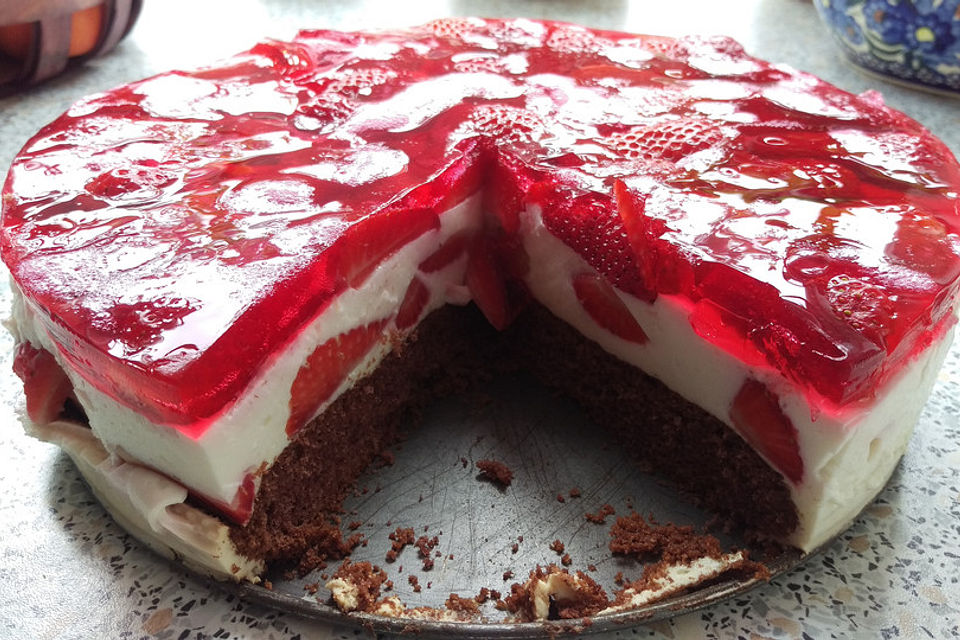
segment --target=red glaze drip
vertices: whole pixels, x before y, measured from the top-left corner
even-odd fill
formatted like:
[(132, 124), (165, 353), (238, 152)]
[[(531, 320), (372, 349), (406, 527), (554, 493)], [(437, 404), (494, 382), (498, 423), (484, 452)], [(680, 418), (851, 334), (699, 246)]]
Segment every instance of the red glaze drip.
[[(267, 42), (217, 68), (164, 74), (81, 101), (31, 140), (14, 163), (4, 189), (1, 249), (12, 274), (71, 364), (94, 385), (154, 421), (174, 425), (194, 437), (242, 391), (268, 356), (281, 349), (344, 288), (359, 285), (380, 260), (438, 224), (438, 214), (479, 189), (507, 245), (525, 205), (542, 205), (547, 226), (618, 287), (648, 301), (668, 292), (690, 300), (697, 332), (747, 361), (764, 360), (816, 396), (840, 405), (867, 397), (950, 320), (960, 277), (959, 167), (948, 150), (915, 122), (883, 106), (876, 95), (853, 96), (806, 75), (752, 59), (729, 39), (671, 39), (593, 30), (557, 23), (457, 19), (394, 33), (303, 31), (293, 43)], [(476, 274), (497, 271), (474, 269), (474, 288), (487, 293), (487, 312), (504, 322), (501, 291)]]

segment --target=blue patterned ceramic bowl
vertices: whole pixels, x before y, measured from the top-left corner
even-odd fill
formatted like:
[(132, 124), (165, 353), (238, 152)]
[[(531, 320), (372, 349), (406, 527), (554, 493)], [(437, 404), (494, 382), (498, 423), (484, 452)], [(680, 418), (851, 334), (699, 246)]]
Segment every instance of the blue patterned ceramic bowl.
[(855, 63), (867, 69), (905, 81), (942, 89), (960, 92), (960, 0), (813, 0), (819, 13), (847, 54)]

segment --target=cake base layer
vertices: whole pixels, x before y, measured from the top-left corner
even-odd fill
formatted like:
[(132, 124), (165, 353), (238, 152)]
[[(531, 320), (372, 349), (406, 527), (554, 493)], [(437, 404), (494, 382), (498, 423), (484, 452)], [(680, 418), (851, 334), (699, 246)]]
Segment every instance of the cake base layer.
[(632, 455), (643, 468), (671, 481), (694, 502), (717, 514), (725, 523), (760, 539), (781, 539), (797, 527), (798, 517), (783, 477), (775, 471), (738, 435), (718, 419), (685, 400), (655, 379), (611, 355), (537, 305), (523, 314), (511, 330), (518, 335), (511, 344), (516, 361), (547, 385), (558, 389), (576, 401), (597, 425), (613, 433), (622, 447)]
[(341, 503), (354, 488), (357, 477), (379, 458), (388, 462), (387, 448), (402, 435), (402, 428), (415, 423), (418, 410), (432, 399), (464, 389), (485, 372), (478, 347), (481, 342), (496, 340), (496, 333), (475, 309), (446, 306), (431, 314), (402, 346), (391, 352), (374, 372), (347, 391), (298, 434), (263, 477), (251, 518), (245, 526), (233, 526), (230, 534), (238, 550), (245, 556), (266, 560), (274, 568), (292, 568), (301, 573), (309, 571), (325, 559), (345, 557), (357, 540), (342, 537), (340, 522)]
[[(485, 376), (527, 369), (543, 382), (576, 400), (599, 426), (611, 430), (640, 465), (662, 476), (726, 522), (759, 539), (785, 538), (797, 525), (797, 515), (782, 476), (769, 467), (748, 444), (721, 422), (687, 402), (654, 379), (611, 356), (538, 305), (533, 305), (504, 333), (495, 332), (473, 307), (446, 307), (429, 316), (406, 345), (390, 354), (376, 371), (334, 402), (318, 419), (305, 428), (265, 474), (249, 524), (231, 527), (232, 540), (242, 555), (264, 560), (274, 569), (308, 572), (326, 559), (344, 557), (356, 540), (344, 539), (340, 526), (340, 506), (362, 472), (395, 443), (403, 426), (414, 423), (417, 409), (430, 400), (463, 389)], [(581, 372), (592, 372), (587, 381)]]

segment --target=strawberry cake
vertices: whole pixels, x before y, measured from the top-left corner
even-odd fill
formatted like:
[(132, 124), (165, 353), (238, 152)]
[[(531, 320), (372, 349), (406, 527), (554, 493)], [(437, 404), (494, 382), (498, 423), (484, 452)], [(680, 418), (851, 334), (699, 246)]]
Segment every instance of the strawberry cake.
[(335, 513), (358, 475), (395, 440), (404, 412), (486, 367), (522, 367), (575, 398), (645, 464), (731, 523), (760, 538), (811, 551), (842, 530), (882, 488), (903, 452), (951, 341), (960, 276), (960, 167), (948, 149), (917, 123), (884, 105), (878, 94), (851, 95), (804, 73), (751, 58), (731, 39), (642, 36), (532, 20), (452, 19), (390, 32), (303, 31), (291, 42), (269, 41), (214, 67), (166, 73), (81, 100), (29, 141), (12, 165), (3, 190), (1, 252), (13, 278), (15, 370), (24, 382), (28, 430), (65, 448), (115, 518), (145, 542), (215, 576), (256, 581), (270, 566), (309, 568), (322, 559), (348, 552)]

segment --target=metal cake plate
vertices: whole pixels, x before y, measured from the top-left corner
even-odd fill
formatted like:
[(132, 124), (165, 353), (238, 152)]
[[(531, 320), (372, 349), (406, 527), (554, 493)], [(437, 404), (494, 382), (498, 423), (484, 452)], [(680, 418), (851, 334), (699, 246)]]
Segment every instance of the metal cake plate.
[[(561, 556), (549, 547), (558, 539), (572, 560), (568, 570), (583, 570), (610, 594), (617, 589), (614, 577), (621, 572), (626, 579), (639, 579), (644, 566), (633, 559), (613, 555), (608, 548), (609, 530), (616, 516), (608, 517), (605, 524), (594, 524), (585, 517), (609, 503), (619, 515), (652, 514), (658, 521), (692, 525), (702, 531), (711, 516), (692, 506), (660, 481), (639, 471), (613, 439), (583, 415), (576, 405), (526, 378), (498, 379), (473, 392), (433, 403), (394, 451), (394, 463), (370, 471), (359, 480), (355, 494), (345, 502), (344, 528), (352, 522), (367, 540), (351, 554), (354, 561), (366, 560), (385, 569), (394, 586), (392, 591), (409, 607), (427, 606), (442, 609), (450, 593), (473, 598), (483, 586), (509, 595), (510, 583), (523, 582), (537, 565), (560, 564)], [(242, 598), (313, 619), (361, 627), (378, 632), (413, 632), (419, 635), (452, 638), (530, 638), (614, 630), (685, 613), (747, 592), (764, 581), (731, 577), (632, 611), (581, 619), (530, 623), (504, 623), (505, 614), (488, 603), (481, 609), (488, 623), (393, 618), (354, 613), (346, 615), (332, 605), (322, 577), (333, 572), (340, 562), (333, 563), (298, 580), (270, 575), (271, 588), (247, 584), (216, 584)], [(390, 534), (399, 527), (412, 527), (417, 535), (438, 536), (434, 568), (425, 571), (416, 548), (407, 546), (394, 562), (386, 562)], [(485, 459), (501, 460), (513, 471), (513, 482), (505, 490), (479, 478), (475, 462)], [(774, 576), (799, 566), (812, 555), (790, 549), (763, 560)], [(736, 538), (716, 533), (726, 548), (745, 548)], [(416, 576), (421, 591), (415, 592), (409, 576)], [(569, 495), (575, 487), (580, 497)]]

